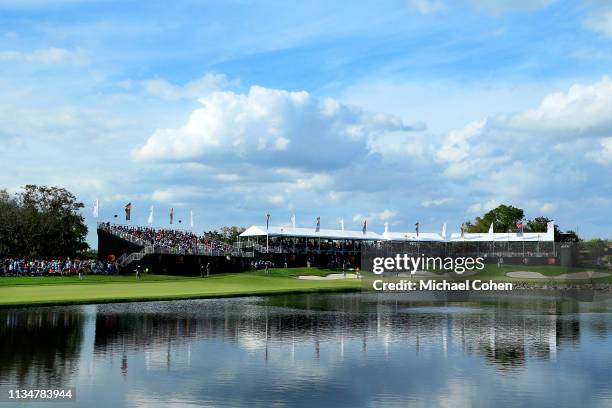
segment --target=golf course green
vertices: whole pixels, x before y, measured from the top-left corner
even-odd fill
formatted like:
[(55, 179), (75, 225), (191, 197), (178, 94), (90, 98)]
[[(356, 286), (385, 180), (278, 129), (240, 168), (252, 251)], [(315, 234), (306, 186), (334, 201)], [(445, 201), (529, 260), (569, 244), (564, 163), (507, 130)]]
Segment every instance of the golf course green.
[[(209, 278), (143, 274), (139, 280), (133, 275), (108, 276), (104, 275), (87, 275), (81, 280), (74, 276), (30, 277), (0, 277), (0, 308), (26, 306), (83, 304), (142, 301), (248, 296), (300, 293), (359, 291), (364, 283), (358, 279), (313, 280), (297, 279), (296, 276), (313, 275), (322, 276), (341, 273), (338, 269), (314, 268), (278, 268), (267, 271), (257, 271), (212, 275)], [(542, 279), (516, 278), (507, 276), (508, 272), (523, 271), (538, 272), (546, 277), (553, 278), (564, 273), (583, 272), (583, 268), (568, 268), (556, 266), (516, 266), (506, 265), (499, 268), (493, 265), (488, 266), (476, 275), (465, 276), (465, 279), (488, 279), (507, 282), (542, 282)], [(612, 283), (612, 275), (602, 278), (572, 280), (573, 284), (588, 283)], [(414, 279), (437, 279), (433, 276), (415, 276)], [(375, 277), (370, 273), (364, 273), (364, 279), (369, 280)]]
[(267, 295), (276, 294), (346, 291), (357, 291), (361, 288), (359, 280), (342, 279), (326, 281), (315, 281), (296, 279), (290, 275), (325, 275), (339, 271), (315, 268), (296, 268), (294, 269), (272, 269), (267, 273), (260, 271), (213, 275), (207, 278), (157, 275), (144, 275), (138, 280), (133, 276), (98, 276), (90, 275), (81, 280), (76, 277), (8, 277), (0, 278), (0, 307), (101, 303), (222, 297)]

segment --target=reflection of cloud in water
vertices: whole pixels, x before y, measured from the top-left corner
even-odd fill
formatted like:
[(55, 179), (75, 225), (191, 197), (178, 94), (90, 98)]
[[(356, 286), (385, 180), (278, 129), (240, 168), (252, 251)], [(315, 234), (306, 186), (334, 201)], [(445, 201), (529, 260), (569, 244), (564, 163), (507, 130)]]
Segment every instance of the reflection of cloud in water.
[[(552, 300), (506, 301), (458, 304), (408, 301), (397, 298), (388, 299), (349, 294), (345, 295), (313, 295), (197, 301), (165, 302), (99, 306), (82, 343), (94, 353), (95, 383), (112, 387), (119, 401), (131, 406), (169, 405), (173, 406), (266, 405), (403, 406), (411, 402), (417, 405), (470, 405), (476, 401), (501, 402), (506, 394), (518, 399), (514, 403), (521, 405), (536, 405), (546, 396), (543, 392), (561, 395), (572, 386), (605, 394), (609, 369), (612, 320), (609, 314), (575, 313), (590, 306), (563, 303)], [(55, 308), (18, 317), (16, 328), (22, 327), (21, 339), (36, 328), (24, 322), (47, 321), (80, 327), (79, 307), (72, 310), (75, 317), (61, 319), (62, 308)], [(33, 355), (31, 367), (43, 359), (42, 355)], [(517, 389), (526, 391), (520, 396), (516, 396)], [(89, 401), (87, 394), (82, 394), (83, 401)]]

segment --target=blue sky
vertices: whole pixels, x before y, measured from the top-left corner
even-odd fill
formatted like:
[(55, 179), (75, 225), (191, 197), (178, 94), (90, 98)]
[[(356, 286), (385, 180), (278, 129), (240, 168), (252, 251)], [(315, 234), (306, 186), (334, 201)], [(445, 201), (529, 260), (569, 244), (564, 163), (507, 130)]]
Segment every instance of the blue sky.
[(452, 228), (502, 202), (524, 208), (529, 218), (544, 215), (588, 237), (610, 237), (612, 196), (612, 8), (603, 1), (523, 0), (414, 0), (370, 2), (267, 2), (16, 0), (0, 0), (0, 185), (12, 191), (27, 183), (60, 185), (69, 188), (89, 207), (85, 213), (91, 229), (90, 242), (96, 243), (90, 204), (99, 197), (101, 219), (112, 219), (131, 200), (135, 223), (145, 223), (150, 205), (155, 207), (155, 225), (167, 225), (169, 207), (184, 221), (192, 209), (197, 232), (226, 225), (263, 223), (269, 211), (275, 224), (288, 223), (293, 212), (300, 226), (310, 226), (319, 215), (324, 227), (334, 228), (341, 217), (356, 230), (366, 218), (371, 229), (411, 230), (418, 220), (424, 230), (438, 231), (444, 221)]

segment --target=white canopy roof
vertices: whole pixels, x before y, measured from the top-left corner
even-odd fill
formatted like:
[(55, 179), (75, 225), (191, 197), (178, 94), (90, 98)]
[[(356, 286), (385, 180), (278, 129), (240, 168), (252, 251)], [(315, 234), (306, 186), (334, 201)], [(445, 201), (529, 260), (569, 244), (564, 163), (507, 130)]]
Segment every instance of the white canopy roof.
[(268, 236), (275, 237), (288, 237), (311, 238), (333, 239), (354, 240), (366, 240), (379, 241), (384, 239), (377, 233), (369, 231), (363, 232), (364, 231), (327, 229), (322, 228), (317, 232), (315, 228), (281, 227), (270, 226), (266, 232), (266, 226), (259, 226), (253, 225), (239, 235), (242, 237)]
[(446, 241), (439, 233), (434, 233), (420, 232), (418, 236), (417, 236), (416, 232), (409, 233), (393, 232), (386, 232), (382, 234), (383, 239), (394, 241), (416, 241), (439, 242), (444, 242)]
[(266, 232), (266, 226), (251, 226), (239, 236), (244, 237), (254, 237), (258, 236), (285, 237), (314, 238), (345, 240), (400, 241), (441, 242), (533, 242), (554, 241), (554, 223), (549, 221), (547, 232), (539, 233), (475, 233), (464, 233), (462, 237), (460, 233), (451, 233), (450, 238), (446, 236), (446, 228), (442, 227), (442, 233), (420, 232), (418, 236), (415, 232), (389, 232), (387, 227), (382, 235), (371, 231), (366, 232), (351, 230), (321, 229), (317, 232), (315, 228), (299, 228), (270, 226)]

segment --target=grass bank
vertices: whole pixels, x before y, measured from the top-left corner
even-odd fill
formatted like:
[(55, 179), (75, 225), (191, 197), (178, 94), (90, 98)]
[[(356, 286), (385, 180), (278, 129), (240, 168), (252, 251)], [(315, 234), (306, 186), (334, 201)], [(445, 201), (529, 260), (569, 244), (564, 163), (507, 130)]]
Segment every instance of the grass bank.
[(267, 275), (262, 271), (213, 275), (208, 278), (155, 275), (147, 275), (137, 281), (134, 276), (86, 276), (82, 281), (75, 277), (28, 277), (0, 278), (0, 307), (83, 304), (142, 301), (266, 295), (300, 293), (357, 291), (361, 288), (359, 280), (312, 281), (295, 279), (290, 276), (307, 274), (326, 275), (336, 271), (316, 268), (307, 269), (297, 268), (295, 269), (271, 269)]

